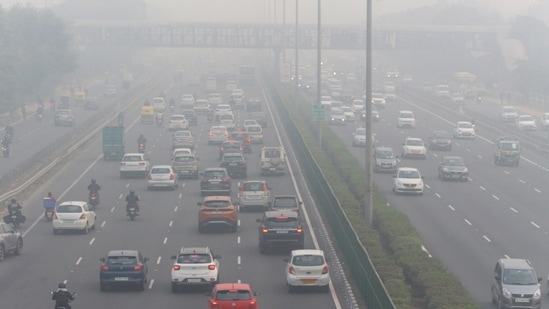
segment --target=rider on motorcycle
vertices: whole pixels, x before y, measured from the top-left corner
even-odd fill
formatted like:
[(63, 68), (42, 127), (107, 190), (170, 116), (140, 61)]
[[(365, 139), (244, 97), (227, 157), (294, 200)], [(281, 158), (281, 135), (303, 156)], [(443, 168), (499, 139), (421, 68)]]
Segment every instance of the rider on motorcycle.
[(95, 179), (92, 179), (90, 184), (88, 186), (88, 190), (90, 191), (90, 195), (92, 193), (94, 193), (98, 195), (98, 191), (102, 188), (97, 184)]
[(70, 301), (74, 300), (74, 298), (73, 294), (69, 292), (65, 284), (66, 283), (59, 283), (57, 291), (55, 291), (52, 295), (52, 300), (55, 300), (55, 305), (54, 309), (57, 309), (58, 307), (62, 307), (66, 309), (71, 309), (71, 307), (69, 303)]
[(137, 143), (140, 144), (146, 144), (147, 141), (143, 134), (140, 134), (137, 140)]
[(46, 214), (48, 210), (49, 209), (54, 209), (57, 203), (57, 201), (55, 197), (53, 196), (51, 192), (48, 192), (47, 197), (46, 195), (43, 199), (43, 207), (45, 208)]
[(137, 202), (140, 200), (138, 195), (136, 195), (134, 190), (130, 190), (129, 194), (127, 195), (125, 201), (126, 199), (127, 204), (126, 208), (127, 212), (127, 215), (129, 215), (130, 211), (129, 211), (131, 207), (134, 207), (135, 208), (135, 212), (138, 213), (139, 211), (139, 206)]
[(10, 204), (8, 204), (8, 215), (11, 215), (12, 212), (15, 211), (17, 216), (17, 220), (21, 223), (25, 222), (24, 221), (21, 210), (22, 208), (22, 206), (17, 202), (15, 198), (12, 198)]
[(175, 101), (172, 97), (169, 102), (169, 106), (171, 110), (172, 109), (175, 108)]

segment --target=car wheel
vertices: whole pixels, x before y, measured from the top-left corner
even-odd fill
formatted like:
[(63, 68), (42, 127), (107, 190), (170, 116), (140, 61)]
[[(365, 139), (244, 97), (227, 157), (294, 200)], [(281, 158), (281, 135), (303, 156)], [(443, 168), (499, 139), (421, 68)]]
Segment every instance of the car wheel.
[(171, 291), (172, 293), (176, 293), (178, 292), (177, 285), (173, 283), (171, 285)]
[(288, 285), (288, 293), (294, 293), (295, 289), (295, 287), (291, 285)]
[(5, 257), (6, 251), (5, 253), (5, 249), (3, 245), (0, 245), (0, 261), (3, 261)]
[(23, 249), (23, 241), (20, 237), (20, 239), (18, 239), (15, 250), (14, 249), (14, 254), (17, 255), (21, 254), (21, 253)]
[(88, 234), (89, 230), (89, 226), (87, 221), (85, 228), (83, 229), (83, 233), (86, 234)]
[(107, 288), (105, 284), (101, 282), (100, 283), (100, 291), (102, 292), (107, 291)]
[(267, 252), (266, 253), (266, 248), (264, 246), (260, 244), (259, 247), (260, 254), (266, 254)]

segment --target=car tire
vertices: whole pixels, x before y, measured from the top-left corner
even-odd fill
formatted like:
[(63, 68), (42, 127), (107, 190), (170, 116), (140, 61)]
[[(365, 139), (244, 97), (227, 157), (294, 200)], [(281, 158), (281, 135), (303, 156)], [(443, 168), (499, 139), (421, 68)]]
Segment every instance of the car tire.
[(3, 245), (0, 245), (0, 261), (3, 261), (5, 257), (6, 253), (5, 249)]
[(23, 241), (20, 237), (20, 239), (18, 239), (16, 246), (14, 250), (14, 254), (16, 255), (20, 255), (23, 249)]
[(290, 294), (295, 292), (295, 287), (291, 285), (288, 285), (288, 293)]
[(100, 283), (100, 291), (103, 292), (107, 291), (107, 289), (106, 284), (105, 284), (101, 282)]
[(177, 293), (178, 291), (177, 285), (173, 283), (171, 285), (171, 292), (173, 293)]

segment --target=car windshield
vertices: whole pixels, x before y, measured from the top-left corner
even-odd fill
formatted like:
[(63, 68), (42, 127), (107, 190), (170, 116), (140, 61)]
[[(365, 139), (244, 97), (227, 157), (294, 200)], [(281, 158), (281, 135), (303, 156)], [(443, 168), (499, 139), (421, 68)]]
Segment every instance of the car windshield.
[(110, 265), (135, 265), (137, 262), (137, 257), (133, 256), (109, 256), (107, 259), (106, 263)]
[(410, 139), (408, 141), (407, 139), (406, 145), (411, 146), (422, 146), (424, 145), (422, 140)]
[(395, 157), (393, 151), (385, 150), (383, 151), (376, 151), (376, 157), (382, 159), (394, 159)]
[(243, 184), (243, 191), (262, 191), (263, 189), (264, 184), (261, 182), (249, 182)]
[(443, 165), (450, 166), (463, 166), (464, 164), (464, 162), (462, 158), (444, 158), (443, 161)]
[(280, 151), (276, 150), (267, 150), (269, 151), (265, 151), (264, 156), (266, 158), (280, 158)]
[(194, 161), (194, 157), (188, 156), (176, 156), (174, 159), (175, 162), (192, 162)]
[(471, 123), (463, 122), (461, 123), (459, 123), (458, 126), (460, 128), (464, 128), (469, 129), (473, 128), (472, 124)]
[(520, 116), (520, 121), (534, 121), (534, 117), (530, 115), (522, 115), (524, 116)]
[(177, 263), (184, 264), (188, 264), (207, 263), (211, 263), (212, 261), (211, 256), (208, 254), (180, 254), (177, 258)]
[(518, 150), (520, 148), (518, 143), (511, 142), (509, 143), (501, 143), (501, 148), (504, 150)]
[(514, 285), (537, 285), (538, 281), (534, 272), (532, 269), (505, 269), (503, 273), (503, 284)]
[(400, 118), (414, 118), (414, 115), (411, 113), (401, 113), (400, 116)]
[(319, 266), (324, 264), (324, 260), (323, 256), (319, 255), (297, 255), (299, 256), (294, 256), (292, 260), (292, 264), (298, 266)]
[(142, 160), (141, 156), (125, 156), (123, 159), (123, 161), (130, 162), (142, 161)]
[(420, 178), (419, 172), (415, 170), (403, 170), (398, 172), (398, 178), (408, 178), (406, 179)]
[(151, 170), (151, 174), (169, 174), (171, 172), (169, 168), (154, 168)]
[(255, 120), (250, 119), (246, 120), (243, 122), (244, 126), (253, 125), (257, 124), (257, 121)]
[(274, 207), (279, 208), (293, 208), (297, 207), (297, 202), (295, 198), (293, 197), (277, 197), (274, 202)]
[(211, 200), (203, 202), (203, 205), (207, 207), (221, 207), (221, 208), (230, 206), (232, 204), (228, 201), (224, 200)]
[(275, 218), (268, 218), (265, 223), (265, 226), (269, 228), (287, 228), (285, 229), (295, 228), (298, 226), (298, 222), (297, 218), (293, 217), (279, 217)]
[(366, 130), (364, 129), (358, 129), (355, 131), (355, 135), (361, 136), (365, 136), (366, 134)]
[(247, 129), (248, 132), (261, 132), (262, 130), (262, 128), (261, 127), (256, 125), (252, 125), (253, 126), (249, 126)]
[(208, 178), (220, 178), (225, 177), (225, 172), (223, 171), (205, 171), (204, 174), (205, 177)]
[(215, 295), (216, 300), (235, 300), (233, 301), (240, 300), (252, 300), (251, 295), (249, 291), (245, 290), (219, 290), (221, 291), (217, 291), (216, 296)]
[(448, 139), (452, 137), (451, 136), (448, 132), (435, 132), (433, 135), (434, 138), (444, 139)]
[(60, 205), (59, 207), (58, 205), (57, 212), (60, 213), (82, 213), (82, 208), (81, 206), (73, 205)]

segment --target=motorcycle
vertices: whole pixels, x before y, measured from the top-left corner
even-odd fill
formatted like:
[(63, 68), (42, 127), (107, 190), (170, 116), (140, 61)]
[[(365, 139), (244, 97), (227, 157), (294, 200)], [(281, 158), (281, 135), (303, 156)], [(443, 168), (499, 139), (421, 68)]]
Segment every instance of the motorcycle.
[(135, 217), (139, 215), (136, 207), (134, 206), (130, 206), (128, 209), (127, 216), (129, 216), (131, 221), (132, 221), (136, 218)]
[(56, 201), (53, 199), (46, 197), (43, 200), (43, 206), (45, 210), (45, 217), (47, 221), (52, 221), (53, 218), (56, 205)]
[(138, 152), (141, 153), (145, 153), (145, 143), (139, 143), (138, 146)]
[[(57, 305), (56, 304), (55, 309), (67, 309), (66, 307)], [(71, 293), (72, 296), (74, 297), (78, 294), (75, 292)], [(50, 293), (52, 296), (56, 293), (55, 291), (51, 291)], [(70, 298), (68, 301), (69, 302), (71, 302)]]
[(90, 192), (89, 197), (89, 203), (92, 207), (91, 206), (92, 210), (95, 210), (96, 207), (99, 203), (99, 196), (97, 192)]
[(8, 146), (4, 145), (2, 145), (2, 153), (4, 157), (5, 158), (9, 157), (9, 150)]
[(9, 221), (13, 226), (16, 230), (17, 229), (19, 228), (21, 223), (23, 223), (22, 216), (18, 210), (14, 209), (10, 211), (9, 216)]

